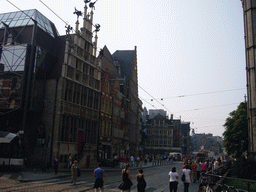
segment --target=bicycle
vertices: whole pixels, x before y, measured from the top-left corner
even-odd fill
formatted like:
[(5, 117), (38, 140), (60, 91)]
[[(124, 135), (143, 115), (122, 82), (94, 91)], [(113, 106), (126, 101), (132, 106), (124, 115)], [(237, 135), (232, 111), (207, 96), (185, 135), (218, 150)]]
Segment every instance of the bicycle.
[(218, 184), (218, 187), (219, 185), (221, 189), (220, 192), (240, 192), (240, 190), (237, 190), (234, 186), (230, 186), (225, 184)]
[(201, 176), (201, 179), (199, 187), (198, 192), (214, 192), (213, 188), (212, 188), (214, 184), (211, 180), (213, 179), (211, 177), (204, 174)]

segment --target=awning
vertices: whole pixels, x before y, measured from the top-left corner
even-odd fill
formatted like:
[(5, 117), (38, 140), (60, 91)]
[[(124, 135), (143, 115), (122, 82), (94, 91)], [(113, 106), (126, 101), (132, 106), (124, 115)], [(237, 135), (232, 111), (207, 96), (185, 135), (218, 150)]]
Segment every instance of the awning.
[(16, 136), (17, 138), (17, 135), (9, 132), (0, 131), (0, 143), (10, 143)]

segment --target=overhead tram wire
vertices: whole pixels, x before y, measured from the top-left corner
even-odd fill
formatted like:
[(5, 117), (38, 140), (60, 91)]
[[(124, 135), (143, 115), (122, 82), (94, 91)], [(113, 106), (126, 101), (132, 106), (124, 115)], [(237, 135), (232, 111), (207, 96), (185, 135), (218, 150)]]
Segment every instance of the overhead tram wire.
[[(139, 87), (151, 97), (155, 100), (162, 106), (171, 114), (173, 114), (172, 112), (161, 103), (154, 97), (150, 94), (137, 83), (132, 80), (133, 82), (137, 84), (138, 88)], [(67, 25), (68, 23), (66, 22), (48, 6), (44, 3), (43, 4), (42, 0), (38, 0), (44, 5), (60, 19)], [(215, 93), (217, 92), (209, 92), (209, 93), (193, 94), (189, 95), (175, 96), (178, 97), (182, 97), (191, 96), (207, 94)], [(157, 107), (156, 107), (148, 102), (147, 102), (145, 98), (144, 100), (141, 96), (140, 98), (149, 104), (153, 107), (157, 109)], [(23, 12), (21, 9), (20, 9), (15, 5), (8, 0), (7, 1), (19, 10)], [(103, 57), (104, 57), (114, 65), (108, 58), (103, 55)], [(32, 19), (34, 19), (30, 17), (30, 16), (25, 13), (23, 14), (25, 14), (31, 18)], [(62, 40), (65, 45), (66, 42)], [(74, 51), (79, 54), (75, 49)], [(217, 91), (220, 92), (226, 92), (224, 91)], [(69, 47), (72, 49), (73, 49), (70, 45)], [(99, 51), (97, 48), (96, 50), (99, 52)], [(231, 90), (226, 90), (229, 91), (233, 91)], [(239, 89), (235, 89), (233, 90), (237, 90)], [(101, 70), (104, 72), (102, 69)], [(124, 74), (127, 76), (125, 73)], [(170, 97), (173, 98), (175, 97)]]
[(183, 112), (194, 111), (207, 109), (220, 107), (232, 105), (235, 105), (236, 104), (236, 105), (240, 103), (232, 103), (230, 104), (221, 105), (208, 107), (203, 108), (199, 108), (188, 110), (187, 110), (176, 112), (177, 113)]
[(43, 0), (38, 0), (46, 7), (54, 14), (62, 21), (67, 25), (69, 24), (65, 21), (57, 14), (49, 7), (43, 2), (41, 1)]
[[(244, 90), (247, 88), (238, 88), (236, 89), (224, 90), (211, 92), (201, 93), (195, 94), (183, 95), (170, 97), (162, 98), (160, 99), (166, 99), (177, 98), (181, 98), (193, 96), (197, 96), (201, 95), (212, 94), (224, 92), (227, 92), (240, 90)], [(148, 99), (146, 100), (151, 100), (149, 99)]]

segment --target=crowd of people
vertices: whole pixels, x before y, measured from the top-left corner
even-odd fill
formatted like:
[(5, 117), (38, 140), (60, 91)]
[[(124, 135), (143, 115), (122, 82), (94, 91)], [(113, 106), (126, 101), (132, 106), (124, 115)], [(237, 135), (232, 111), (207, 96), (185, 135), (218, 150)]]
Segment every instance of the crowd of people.
[[(226, 161), (223, 157), (223, 161), (219, 156), (216, 160), (213, 157), (202, 160), (198, 158), (191, 156), (187, 156), (189, 157), (184, 156), (183, 158), (184, 162), (182, 169), (182, 174), (184, 178), (182, 181), (183, 181), (184, 185), (184, 192), (188, 192), (190, 183), (194, 183), (198, 181), (202, 175), (209, 171), (213, 171), (217, 169), (224, 164), (222, 162), (226, 163)], [(177, 172), (176, 171), (176, 167), (173, 167), (169, 173), (169, 184), (170, 192), (177, 192), (178, 184), (178, 180), (179, 176)]]
[[(130, 192), (131, 188), (133, 184), (131, 180), (131, 172), (129, 168), (135, 166), (139, 168), (136, 176), (137, 186), (137, 192), (145, 192), (146, 184), (145, 176), (143, 174), (142, 165), (145, 165), (149, 162), (151, 162), (153, 166), (166, 164), (166, 162), (172, 163), (170, 162), (177, 160), (184, 161), (182, 169), (182, 173), (181, 177), (184, 177), (183, 181), (184, 185), (184, 192), (188, 192), (190, 183), (194, 183), (199, 181), (201, 175), (209, 171), (214, 171), (227, 161), (223, 158), (218, 157), (217, 159), (212, 158), (207, 158), (203, 160), (198, 157), (192, 155), (186, 156), (175, 157), (173, 156), (150, 155), (140, 156), (134, 157), (132, 154), (129, 158), (122, 154), (119, 159), (116, 154), (113, 159), (114, 167), (119, 165), (122, 169), (121, 176), (122, 182), (117, 186), (122, 192), (126, 191)], [(105, 172), (102, 168), (102, 163), (98, 163), (98, 168), (94, 170), (95, 184), (94, 183), (95, 192), (99, 191), (104, 192), (104, 183), (103, 179), (105, 176)], [(75, 185), (78, 175), (79, 169), (77, 155), (73, 162), (72, 155), (69, 155), (68, 160), (68, 166), (71, 170), (71, 183)], [(178, 182), (179, 176), (177, 172), (176, 167), (172, 167), (172, 168), (168, 175), (169, 177), (169, 186), (170, 192), (177, 192), (178, 186)], [(57, 174), (58, 170), (59, 161), (59, 157), (58, 152), (54, 158), (53, 162), (54, 166), (55, 174)]]

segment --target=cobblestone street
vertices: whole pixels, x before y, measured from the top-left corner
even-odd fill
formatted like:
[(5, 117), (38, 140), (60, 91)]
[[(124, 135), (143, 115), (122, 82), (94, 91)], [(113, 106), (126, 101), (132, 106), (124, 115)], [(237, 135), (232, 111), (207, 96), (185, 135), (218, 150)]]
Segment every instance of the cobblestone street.
[[(56, 192), (61, 191), (61, 192), (74, 191), (81, 192), (86, 191), (90, 192), (95, 191), (92, 189), (94, 182), (94, 178), (92, 173), (93, 169), (90, 171), (86, 171), (82, 172), (82, 176), (78, 178), (77, 185), (72, 185), (70, 182), (70, 172), (59, 172), (56, 176), (53, 172), (47, 173), (36, 173), (26, 172), (22, 173), (23, 176), (32, 180), (23, 180), (23, 182), (17, 181), (19, 180), (9, 179), (12, 176), (7, 174), (0, 178), (0, 191), (6, 192), (17, 191), (25, 192), (40, 191), (52, 191)], [(171, 168), (174, 166), (176, 167), (180, 177), (181, 175), (181, 168), (184, 162), (175, 162), (172, 164), (167, 164), (153, 167), (149, 164), (143, 167), (145, 177), (147, 184), (146, 192), (169, 192), (169, 187), (168, 174)], [(115, 192), (120, 191), (117, 187), (121, 180), (121, 168), (105, 168), (106, 172), (106, 176), (104, 180), (105, 186), (105, 192)], [(132, 192), (137, 192), (137, 185), (136, 176), (138, 168), (132, 167), (131, 169), (133, 185), (131, 189)], [(192, 192), (196, 192), (198, 189), (198, 182), (190, 184), (189, 190)], [(178, 192), (183, 192), (183, 183), (179, 178)], [(20, 176), (17, 177), (20, 178)]]

